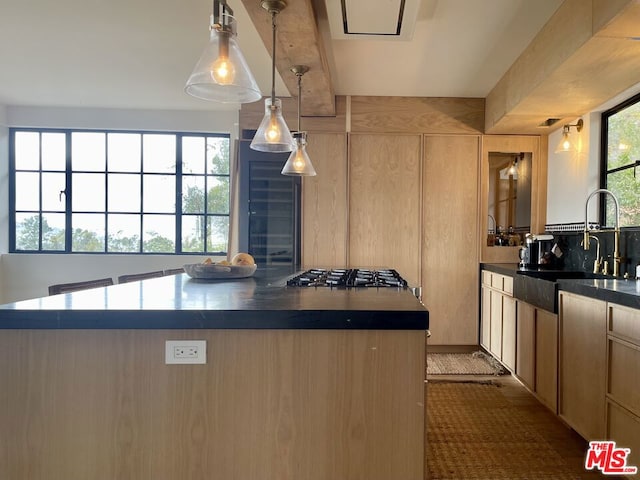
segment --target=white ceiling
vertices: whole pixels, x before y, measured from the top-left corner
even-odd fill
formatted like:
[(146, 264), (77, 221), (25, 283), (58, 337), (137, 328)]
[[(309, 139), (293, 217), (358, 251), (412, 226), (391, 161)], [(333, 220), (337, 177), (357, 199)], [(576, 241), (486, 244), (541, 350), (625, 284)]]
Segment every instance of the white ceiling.
[[(235, 105), (224, 105), (192, 98), (183, 91), (184, 84), (208, 39), (208, 23), (212, 0), (0, 0), (0, 104), (50, 106), (201, 110), (236, 109)], [(485, 97), (560, 4), (563, 0), (421, 0), (411, 41), (368, 39), (332, 40), (322, 0), (314, 0), (337, 95)], [(228, 0), (238, 21), (238, 40), (264, 95), (270, 92), (270, 54), (253, 27), (240, 0)], [(275, 90), (279, 96), (289, 95), (279, 77)]]

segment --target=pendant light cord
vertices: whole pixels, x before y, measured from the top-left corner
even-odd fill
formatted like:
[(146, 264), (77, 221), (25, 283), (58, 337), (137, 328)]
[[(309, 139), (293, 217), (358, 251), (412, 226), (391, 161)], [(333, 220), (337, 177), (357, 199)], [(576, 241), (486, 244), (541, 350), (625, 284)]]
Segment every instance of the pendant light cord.
[(272, 26), (272, 44), (273, 48), (272, 55), (272, 79), (271, 102), (271, 106), (275, 105), (275, 81), (276, 59), (276, 14), (277, 14), (276, 10), (271, 10)]
[(301, 83), (302, 75), (297, 73), (298, 98), (297, 104), (298, 110), (298, 119), (297, 131), (300, 132), (301, 130)]

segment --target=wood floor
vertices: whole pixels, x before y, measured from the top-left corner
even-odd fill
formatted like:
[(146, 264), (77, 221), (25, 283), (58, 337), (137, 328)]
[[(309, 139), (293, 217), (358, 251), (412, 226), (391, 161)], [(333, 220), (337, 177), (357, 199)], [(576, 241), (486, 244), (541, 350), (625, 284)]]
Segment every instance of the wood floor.
[[(621, 478), (583, 469), (588, 443), (561, 421), (545, 407), (512, 376), (448, 376), (438, 375), (427, 377), (427, 427), (426, 476), (427, 480), (504, 479), (514, 480), (523, 479), (564, 479), (587, 480), (600, 478), (615, 479)], [(493, 405), (487, 405), (483, 397), (488, 392), (491, 396)], [(455, 382), (456, 386), (446, 385)]]

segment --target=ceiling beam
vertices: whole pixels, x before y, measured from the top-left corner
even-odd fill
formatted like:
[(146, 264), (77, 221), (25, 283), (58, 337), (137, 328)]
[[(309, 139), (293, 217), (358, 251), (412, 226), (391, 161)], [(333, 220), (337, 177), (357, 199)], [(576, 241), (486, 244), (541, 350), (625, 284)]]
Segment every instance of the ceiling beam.
[[(306, 65), (310, 70), (304, 75), (302, 83), (302, 116), (332, 116), (336, 115), (335, 95), (322, 38), (318, 30), (312, 0), (289, 0), (286, 7), (276, 17), (277, 32), (276, 39), (276, 67), (288, 90), (292, 96), (297, 96), (297, 78), (289, 69), (294, 65)], [(261, 6), (261, 0), (241, 0), (245, 8), (269, 53), (272, 49), (272, 37), (271, 14)]]
[[(638, 83), (640, 67), (640, 42), (633, 37), (639, 36), (640, 14), (640, 0), (565, 0), (545, 26), (510, 68), (486, 98), (485, 115), (485, 133), (494, 134), (525, 133), (532, 134), (545, 134), (597, 108), (610, 99)], [(537, 126), (548, 118), (561, 119), (546, 131)]]

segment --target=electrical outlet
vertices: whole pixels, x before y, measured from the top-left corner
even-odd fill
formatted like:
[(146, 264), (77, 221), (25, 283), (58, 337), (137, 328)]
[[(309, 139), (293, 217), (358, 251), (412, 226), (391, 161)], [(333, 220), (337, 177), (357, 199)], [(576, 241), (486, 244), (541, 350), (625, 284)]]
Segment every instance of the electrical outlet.
[(202, 340), (167, 340), (165, 346), (165, 364), (206, 364), (206, 341)]

